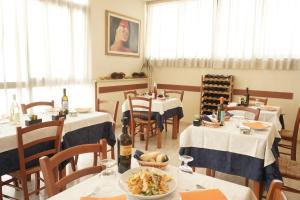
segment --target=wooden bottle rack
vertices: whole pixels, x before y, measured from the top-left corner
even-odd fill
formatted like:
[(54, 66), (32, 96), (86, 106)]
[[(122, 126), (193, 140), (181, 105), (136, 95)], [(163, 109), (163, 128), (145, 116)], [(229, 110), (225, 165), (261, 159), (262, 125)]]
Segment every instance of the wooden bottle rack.
[(219, 104), (219, 99), (220, 97), (224, 97), (224, 104), (228, 104), (228, 102), (232, 101), (233, 87), (233, 76), (231, 75), (216, 75), (208, 74), (201, 77), (201, 86), (200, 107), (200, 114), (211, 114), (214, 112), (216, 112)]

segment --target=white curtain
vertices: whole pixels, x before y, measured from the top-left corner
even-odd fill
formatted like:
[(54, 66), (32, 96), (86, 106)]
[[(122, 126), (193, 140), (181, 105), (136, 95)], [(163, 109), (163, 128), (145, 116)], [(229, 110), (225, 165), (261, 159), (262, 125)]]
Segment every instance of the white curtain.
[(92, 90), (91, 71), (89, 45), (89, 30), (88, 26), (89, 8), (89, 4), (88, 0), (0, 0), (0, 110), (0, 114), (7, 113), (11, 102), (12, 94), (16, 94), (19, 103), (28, 103), (32, 101), (44, 101), (55, 100), (55, 105), (60, 106), (63, 87), (67, 89), (67, 94), (69, 98), (70, 107), (93, 105), (92, 100)]
[(194, 67), (221, 68), (254, 69), (278, 69), (291, 70), (300, 69), (300, 28), (299, 24), (300, 14), (300, 0), (186, 0), (181, 0), (155, 4), (153, 3), (148, 5), (147, 14), (147, 25), (146, 58), (150, 60), (152, 65), (157, 66)]

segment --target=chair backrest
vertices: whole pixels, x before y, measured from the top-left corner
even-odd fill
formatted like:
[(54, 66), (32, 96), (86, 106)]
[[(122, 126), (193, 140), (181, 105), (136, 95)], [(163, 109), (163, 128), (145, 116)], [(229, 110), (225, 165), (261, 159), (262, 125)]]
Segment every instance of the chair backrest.
[(54, 108), (54, 102), (53, 100), (49, 102), (34, 102), (27, 104), (21, 104), (21, 107), (23, 114), (27, 114), (27, 110), (33, 107), (40, 106), (52, 106), (50, 107)]
[(292, 142), (291, 157), (292, 160), (296, 160), (297, 143), (298, 134), (299, 130), (300, 120), (300, 106), (298, 109), (296, 118), (293, 131)]
[[(33, 165), (31, 162), (37, 162), (38, 165), (38, 159), (45, 156), (53, 155), (60, 151), (62, 133), (64, 121), (61, 118), (61, 120), (45, 122), (23, 128), (19, 127), (17, 129), (17, 138), (18, 150), (19, 162), (21, 174), (25, 176), (26, 171), (26, 167)], [(33, 148), (41, 149), (37, 152), (29, 153), (30, 149), (35, 149)], [(45, 146), (46, 144), (46, 149), (41, 148), (41, 146)], [(34, 140), (29, 140), (29, 138), (37, 138)]]
[(287, 200), (287, 199), (284, 193), (283, 192), (282, 188), (283, 186), (283, 182), (279, 180), (273, 180), (271, 183), (269, 190), (267, 194), (266, 200)]
[(264, 104), (262, 105), (267, 105), (268, 99), (268, 98), (254, 97), (253, 96), (249, 98), (250, 104), (250, 105), (254, 105), (257, 100), (258, 102)]
[(124, 91), (124, 99), (128, 99), (129, 95), (131, 97), (136, 97), (137, 95), (137, 91), (135, 90), (131, 90), (127, 91)]
[(184, 91), (183, 90), (179, 91), (181, 90), (164, 90), (164, 94), (167, 95), (174, 94), (179, 95), (180, 101), (182, 102), (183, 101)]
[(131, 127), (135, 127), (135, 119), (141, 119), (150, 122), (152, 113), (151, 112), (152, 102), (152, 98), (138, 97), (129, 97), (130, 113), (130, 117)]
[(238, 111), (242, 111), (254, 114), (254, 120), (258, 120), (259, 119), (260, 109), (251, 108), (242, 106), (236, 106), (230, 107), (226, 106), (225, 109), (225, 111), (232, 111), (236, 110)]
[(101, 166), (93, 166), (81, 169), (79, 169), (74, 172), (63, 177), (58, 180), (58, 172), (59, 164), (77, 155), (87, 153), (97, 153), (102, 154), (102, 158), (107, 158), (107, 144), (105, 139), (102, 139), (99, 144), (89, 144), (81, 145), (69, 148), (56, 154), (52, 158), (44, 157), (40, 159), (40, 164), (44, 179), (47, 193), (49, 198), (63, 190), (67, 184), (84, 176), (101, 172), (104, 168)]
[[(113, 118), (114, 122), (113, 127), (113, 131), (115, 131), (116, 124), (118, 111), (119, 103), (119, 101), (114, 101), (102, 100), (101, 101), (98, 97), (96, 107), (96, 111), (101, 112), (105, 112), (111, 114), (111, 115)], [(107, 109), (107, 106), (112, 107), (110, 106), (114, 105), (114, 108), (110, 109), (111, 108)], [(103, 106), (104, 105), (106, 106)]]

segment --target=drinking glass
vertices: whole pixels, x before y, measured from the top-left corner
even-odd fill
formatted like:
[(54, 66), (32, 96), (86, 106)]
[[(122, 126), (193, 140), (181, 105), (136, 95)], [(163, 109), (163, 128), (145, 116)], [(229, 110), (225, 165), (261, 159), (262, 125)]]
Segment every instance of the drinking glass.
[(99, 175), (99, 183), (92, 193), (90, 194), (89, 195), (89, 196), (96, 197), (107, 197), (114, 196), (116, 188), (117, 182), (117, 176), (116, 172), (113, 167), (116, 165), (116, 161), (108, 158), (109, 159), (106, 159), (100, 160), (100, 165), (105, 166), (105, 168)]

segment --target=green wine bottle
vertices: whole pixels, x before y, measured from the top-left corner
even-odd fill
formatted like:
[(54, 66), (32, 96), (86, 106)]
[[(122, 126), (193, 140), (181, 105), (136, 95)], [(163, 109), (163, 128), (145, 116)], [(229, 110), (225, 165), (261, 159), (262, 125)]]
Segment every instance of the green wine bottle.
[(68, 96), (66, 94), (66, 90), (64, 87), (63, 92), (63, 94), (61, 102), (62, 102), (62, 110), (65, 115), (68, 114), (69, 108)]

